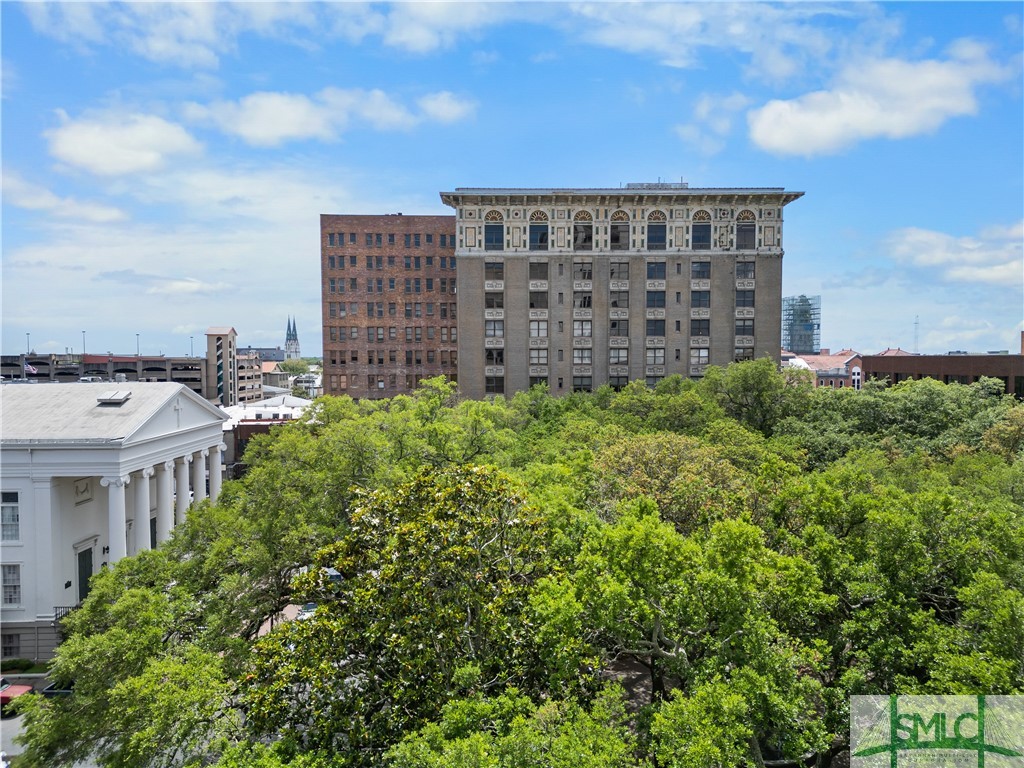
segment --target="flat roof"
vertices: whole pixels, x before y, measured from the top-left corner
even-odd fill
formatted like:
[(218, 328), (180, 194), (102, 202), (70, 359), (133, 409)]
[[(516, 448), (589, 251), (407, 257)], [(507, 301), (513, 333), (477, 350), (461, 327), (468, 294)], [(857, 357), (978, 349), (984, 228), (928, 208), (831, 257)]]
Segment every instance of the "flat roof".
[(494, 188), (458, 187), (453, 191), (440, 193), (442, 200), (449, 205), (451, 200), (462, 198), (561, 197), (595, 197), (639, 198), (646, 197), (685, 198), (729, 198), (750, 199), (760, 197), (779, 197), (784, 205), (805, 195), (803, 191), (788, 191), (781, 187), (691, 187), (680, 184), (650, 183), (608, 188)]

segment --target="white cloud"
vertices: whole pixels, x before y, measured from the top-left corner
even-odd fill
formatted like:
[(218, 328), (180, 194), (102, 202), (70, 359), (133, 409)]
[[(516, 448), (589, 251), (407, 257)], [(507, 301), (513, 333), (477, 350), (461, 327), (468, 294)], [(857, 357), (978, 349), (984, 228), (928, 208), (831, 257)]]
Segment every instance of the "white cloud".
[(702, 94), (696, 101), (693, 111), (693, 122), (676, 125), (674, 130), (681, 140), (701, 155), (710, 156), (723, 150), (726, 144), (725, 140), (732, 131), (733, 122), (737, 113), (749, 105), (750, 99), (741, 93), (733, 93), (725, 96)]
[(532, 10), (539, 10), (544, 7), (539, 3), (528, 3), (524, 6), (510, 3), (421, 2), (391, 4), (383, 30), (383, 42), (387, 45), (416, 53), (426, 53), (453, 45), (461, 36), (474, 35), (484, 28), (510, 20), (529, 18)]
[(160, 169), (165, 166), (169, 157), (179, 155), (193, 155), (201, 152), (201, 145), (181, 126), (154, 115), (110, 113), (74, 120), (61, 113), (65, 124), (45, 132), (52, 156), (71, 165), (105, 177)]
[(4, 203), (29, 210), (45, 211), (51, 215), (65, 219), (74, 219), (98, 223), (107, 223), (121, 221), (127, 218), (126, 213), (118, 208), (95, 203), (79, 201), (71, 197), (61, 197), (44, 187), (27, 181), (14, 172), (5, 171), (3, 175), (3, 193)]
[(226, 133), (236, 135), (248, 143), (257, 146), (274, 146), (289, 140), (314, 138), (328, 140), (334, 137), (341, 124), (347, 120), (347, 114), (332, 110), (322, 103), (317, 103), (305, 95), (285, 93), (260, 92), (248, 95), (236, 102), (221, 101), (205, 106), (191, 102), (185, 106), (185, 118), (192, 121), (213, 123)]
[(36, 31), (57, 40), (84, 49), (96, 46), (115, 46), (155, 62), (191, 68), (215, 68), (223, 55), (235, 52), (244, 33), (279, 39), (303, 47), (315, 47), (325, 39), (340, 38), (356, 45), (371, 36), (380, 36), (385, 45), (415, 53), (426, 53), (452, 45), (460, 36), (477, 34), (482, 29), (511, 18), (531, 18), (540, 4), (436, 2), (398, 3), (388, 6), (349, 2), (327, 3), (287, 2), (150, 2), (116, 3), (78, 2), (52, 3), (26, 3), (23, 9)]
[(996, 286), (1020, 288), (1024, 283), (1024, 249), (1022, 243), (1023, 221), (1014, 225), (987, 228), (978, 237), (956, 237), (945, 233), (915, 228), (904, 228), (890, 234), (885, 244), (890, 255), (898, 262), (936, 273), (942, 280), (963, 284), (987, 284)]
[(319, 27), (318, 6), (312, 3), (290, 2), (273, 3), (255, 2), (232, 3), (222, 2), (144, 2), (122, 3), (74, 2), (55, 3), (30, 2), (23, 5), (24, 11), (36, 30), (57, 40), (86, 49), (93, 46), (107, 45), (130, 51), (151, 61), (186, 67), (212, 68), (218, 66), (221, 55), (234, 50), (241, 33), (252, 32), (268, 37), (287, 39), (307, 34)]
[(459, 98), (447, 90), (422, 97), (417, 102), (424, 115), (429, 119), (443, 123), (453, 123), (464, 119), (473, 114), (476, 105), (470, 101)]
[(968, 41), (960, 41), (950, 48), (950, 58), (942, 60), (907, 61), (893, 58), (878, 58), (849, 64), (839, 75), (833, 88), (812, 93), (790, 100), (774, 100), (748, 114), (751, 139), (759, 147), (775, 154), (810, 156), (836, 153), (861, 141), (880, 137), (899, 139), (934, 131), (953, 117), (976, 114), (977, 108), (976, 91), (984, 84), (1002, 81), (1010, 77), (1010, 69), (993, 62), (983, 48)]
[(424, 95), (417, 102), (420, 111), (414, 112), (381, 90), (343, 89), (331, 87), (311, 96), (289, 93), (263, 92), (251, 94), (236, 102), (222, 101), (206, 105), (190, 103), (185, 106), (185, 116), (189, 120), (214, 124), (225, 133), (238, 136), (251, 145), (269, 147), (293, 140), (316, 139), (322, 141), (334, 140), (355, 121), (379, 130), (408, 130), (425, 121), (452, 123), (464, 119), (473, 113), (476, 104), (445, 91)]
[(709, 49), (737, 50), (751, 56), (748, 76), (770, 80), (784, 79), (800, 73), (811, 59), (818, 60), (831, 52), (832, 44), (826, 32), (813, 24), (819, 17), (871, 15), (873, 11), (865, 3), (863, 8), (853, 4), (842, 7), (799, 3), (783, 6), (760, 3), (577, 3), (569, 6), (571, 13), (562, 15), (561, 25), (571, 34), (578, 35), (588, 42), (640, 55), (657, 57), (666, 66), (689, 68), (698, 64), (701, 51)]

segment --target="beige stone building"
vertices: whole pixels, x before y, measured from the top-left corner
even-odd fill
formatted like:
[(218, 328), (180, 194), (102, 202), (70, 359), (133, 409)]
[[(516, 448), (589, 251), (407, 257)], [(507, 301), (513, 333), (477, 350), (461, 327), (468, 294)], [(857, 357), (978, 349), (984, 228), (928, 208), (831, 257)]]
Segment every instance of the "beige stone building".
[(671, 373), (699, 378), (709, 365), (780, 354), (783, 208), (804, 194), (777, 188), (690, 188), (684, 184), (657, 183), (606, 189), (497, 189), (463, 188), (441, 193), (442, 201), (456, 210), (459, 383), (461, 395), (472, 398), (521, 390), (545, 382), (554, 395), (645, 378), (652, 385)]

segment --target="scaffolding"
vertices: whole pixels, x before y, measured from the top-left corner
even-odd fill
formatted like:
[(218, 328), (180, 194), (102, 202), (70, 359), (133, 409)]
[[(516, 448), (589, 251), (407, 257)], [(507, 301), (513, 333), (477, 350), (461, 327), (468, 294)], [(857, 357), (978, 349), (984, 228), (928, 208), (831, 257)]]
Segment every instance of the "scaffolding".
[(799, 296), (783, 297), (782, 310), (782, 345), (784, 349), (797, 354), (820, 354), (820, 322), (821, 296)]

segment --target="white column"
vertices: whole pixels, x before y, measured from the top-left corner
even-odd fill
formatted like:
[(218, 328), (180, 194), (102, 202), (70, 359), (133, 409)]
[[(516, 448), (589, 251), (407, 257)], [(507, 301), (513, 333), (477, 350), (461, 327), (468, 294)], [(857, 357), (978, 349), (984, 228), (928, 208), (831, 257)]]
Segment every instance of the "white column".
[[(32, 552), (36, 566), (34, 573), (35, 589), (33, 605), (29, 606), (28, 614), (40, 619), (53, 618), (55, 605), (72, 605), (77, 601), (71, 591), (66, 592), (58, 586), (62, 583), (59, 578), (62, 549), (60, 507), (54, 510), (52, 502), (54, 498), (53, 482), (50, 478), (33, 480), (32, 485), (31, 517), (22, 516), (23, 525), (31, 525), (34, 542)], [(31, 587), (23, 569), (22, 578), (23, 590)]]
[(157, 542), (162, 543), (168, 539), (174, 523), (173, 516), (173, 479), (174, 461), (167, 461), (157, 466), (157, 513), (156, 518)]
[(188, 465), (192, 460), (191, 455), (176, 458), (175, 485), (176, 502), (175, 509), (175, 525), (180, 524), (184, 522), (189, 503), (189, 469)]
[(134, 519), (135, 549), (136, 554), (150, 548), (150, 479), (155, 473), (154, 468), (145, 468), (136, 475), (134, 483), (135, 487)]
[(107, 561), (111, 567), (127, 554), (126, 539), (127, 535), (125, 493), (125, 487), (130, 480), (129, 476), (102, 477), (100, 481), (102, 486), (108, 487), (108, 532), (109, 552)]
[(192, 455), (193, 464), (192, 467), (192, 486), (194, 502), (197, 503), (206, 497), (206, 458), (209, 451), (204, 449)]
[(219, 496), (221, 488), (223, 471), (222, 458), (222, 451), (227, 448), (223, 443), (210, 448), (210, 493), (212, 502), (216, 502)]

